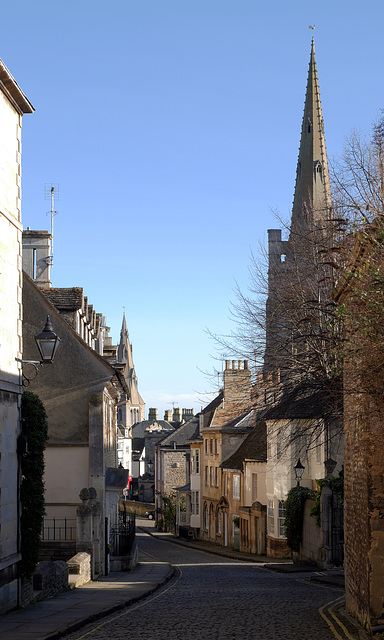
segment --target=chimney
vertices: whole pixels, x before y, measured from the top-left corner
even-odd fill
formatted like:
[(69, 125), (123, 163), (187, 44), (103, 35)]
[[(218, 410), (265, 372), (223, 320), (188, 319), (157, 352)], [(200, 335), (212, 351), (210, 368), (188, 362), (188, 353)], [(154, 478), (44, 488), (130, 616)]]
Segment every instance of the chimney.
[(211, 426), (220, 426), (239, 416), (251, 408), (252, 404), (251, 392), (252, 388), (251, 379), (251, 372), (249, 369), (247, 360), (241, 361), (234, 360), (234, 361), (226, 361), (226, 366), (223, 375), (224, 382), (223, 395), (223, 401), (222, 406), (216, 409)]
[(232, 368), (230, 365), (230, 361), (228, 361), (228, 368), (227, 365), (223, 375), (224, 381), (224, 402), (234, 402), (243, 404), (243, 403), (251, 400), (251, 373), (248, 367), (248, 360), (240, 361), (232, 360)]
[(28, 228), (22, 233), (22, 241), (23, 269), (30, 278), (34, 280), (35, 284), (41, 287), (47, 288), (51, 288), (50, 271), (51, 262), (50, 253), (50, 246), (51, 236), (50, 232), (42, 230), (32, 230)]
[(158, 409), (156, 408), (149, 408), (148, 415), (148, 420), (151, 421), (158, 421)]
[(189, 420), (190, 419), (194, 416), (194, 409), (189, 409), (183, 408), (182, 411), (182, 420), (185, 421)]
[(170, 410), (165, 410), (164, 416), (164, 420), (170, 422), (172, 421), (172, 410), (168, 409)]
[(174, 408), (173, 413), (173, 422), (181, 422), (182, 420), (181, 409), (179, 408)]

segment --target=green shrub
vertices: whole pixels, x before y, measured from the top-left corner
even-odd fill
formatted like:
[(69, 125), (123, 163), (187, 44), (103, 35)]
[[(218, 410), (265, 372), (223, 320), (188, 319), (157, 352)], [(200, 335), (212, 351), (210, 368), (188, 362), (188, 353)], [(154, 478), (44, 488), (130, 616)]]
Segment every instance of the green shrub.
[(302, 537), (304, 510), (306, 500), (313, 497), (313, 492), (307, 488), (298, 486), (291, 489), (288, 493), (286, 500), (284, 504), (285, 508), (285, 522), (284, 524), (287, 541), (288, 546), (294, 551), (299, 552)]
[(38, 560), (38, 553), (42, 526), (45, 513), (44, 490), (43, 476), (44, 472), (44, 456), (45, 444), (48, 438), (46, 414), (44, 405), (36, 394), (26, 391), (22, 397), (21, 415), (22, 421), (22, 433), (27, 439), (27, 452), (23, 454), (21, 464), (22, 481), (20, 490), (21, 512), (21, 552), (22, 556), (21, 567), (22, 576), (30, 577), (34, 571)]

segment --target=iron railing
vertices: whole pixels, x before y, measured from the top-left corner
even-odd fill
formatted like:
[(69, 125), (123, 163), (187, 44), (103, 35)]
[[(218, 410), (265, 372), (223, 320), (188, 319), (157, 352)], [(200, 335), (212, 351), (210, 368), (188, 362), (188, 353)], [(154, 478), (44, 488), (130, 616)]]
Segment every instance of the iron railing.
[(114, 525), (110, 528), (110, 556), (129, 556), (135, 540), (135, 515), (122, 513), (123, 517), (120, 518), (118, 524)]
[(76, 519), (62, 518), (57, 518), (44, 518), (41, 536), (41, 540), (46, 541), (76, 541)]

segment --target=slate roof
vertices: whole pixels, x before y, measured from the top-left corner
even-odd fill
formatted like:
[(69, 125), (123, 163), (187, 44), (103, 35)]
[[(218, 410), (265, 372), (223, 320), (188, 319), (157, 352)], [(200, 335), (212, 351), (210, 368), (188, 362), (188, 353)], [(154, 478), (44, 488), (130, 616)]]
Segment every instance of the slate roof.
[(82, 309), (84, 302), (83, 288), (79, 287), (73, 287), (71, 288), (41, 288), (42, 293), (46, 296), (51, 303), (53, 305), (58, 309), (75, 310)]
[(220, 464), (221, 468), (230, 469), (243, 470), (243, 463), (245, 459), (250, 459), (260, 461), (267, 461), (267, 442), (266, 423), (262, 419), (246, 438), (234, 453), (225, 461)]
[(132, 452), (133, 460), (136, 461), (138, 460), (144, 448), (145, 444), (145, 438), (143, 437), (134, 437), (132, 440)]
[(196, 438), (199, 434), (199, 419), (198, 415), (187, 421), (179, 427), (172, 433), (164, 437), (158, 444), (162, 446), (173, 446), (174, 441), (176, 443), (176, 447), (185, 446), (192, 440)]
[(0, 62), (0, 80), (4, 87), (3, 91), (8, 92), (10, 96), (16, 104), (22, 113), (33, 113), (34, 108), (25, 95), (1, 59)]
[(308, 389), (304, 384), (295, 388), (284, 391), (278, 402), (264, 412), (264, 420), (293, 419), (307, 419), (325, 417), (334, 414), (335, 404), (335, 400), (329, 391), (325, 390)]
[(237, 429), (245, 429), (250, 428), (255, 426), (256, 418), (256, 412), (253, 408), (252, 410), (246, 412), (228, 422), (221, 426), (213, 427), (218, 430), (222, 431)]

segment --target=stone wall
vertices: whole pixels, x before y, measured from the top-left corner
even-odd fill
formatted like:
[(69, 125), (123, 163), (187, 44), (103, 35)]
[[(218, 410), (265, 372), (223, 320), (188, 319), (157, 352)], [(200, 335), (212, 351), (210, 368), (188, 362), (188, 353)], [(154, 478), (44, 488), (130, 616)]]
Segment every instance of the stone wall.
[(186, 461), (185, 452), (174, 450), (164, 451), (164, 479), (163, 494), (167, 494), (172, 493), (174, 487), (180, 487), (186, 484)]
[(322, 530), (316, 523), (316, 519), (310, 515), (310, 511), (315, 501), (307, 499), (305, 505), (303, 523), (303, 536), (299, 554), (295, 554), (294, 561), (297, 559), (301, 564), (312, 564), (321, 567), (323, 566), (322, 543)]
[(353, 402), (351, 397), (345, 404), (346, 457), (345, 468), (345, 547), (346, 603), (348, 611), (364, 625), (383, 621), (384, 585), (384, 466), (383, 460), (384, 440), (384, 417), (377, 407), (370, 405), (356, 394)]

